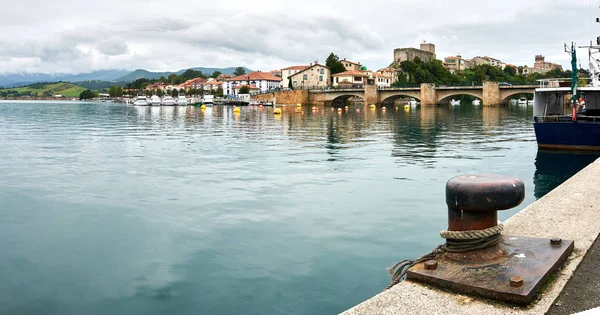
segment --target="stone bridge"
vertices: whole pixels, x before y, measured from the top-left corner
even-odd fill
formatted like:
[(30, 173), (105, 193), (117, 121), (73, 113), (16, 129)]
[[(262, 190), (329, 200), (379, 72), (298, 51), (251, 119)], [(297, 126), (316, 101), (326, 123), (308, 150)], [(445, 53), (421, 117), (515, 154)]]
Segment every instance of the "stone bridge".
[(308, 92), (307, 98), (312, 105), (331, 105), (336, 103), (340, 103), (352, 97), (357, 97), (362, 99), (368, 104), (389, 104), (400, 98), (414, 98), (420, 101), (423, 106), (442, 104), (446, 104), (453, 98), (463, 95), (469, 95), (481, 99), (483, 106), (495, 106), (505, 104), (509, 101), (511, 97), (520, 94), (533, 94), (538, 85), (519, 85), (501, 86), (496, 82), (484, 82), (482, 86), (462, 86), (458, 87), (444, 86), (437, 86), (434, 84), (423, 84), (419, 87), (405, 88), (391, 88), (377, 89), (376, 86), (368, 85), (363, 89), (323, 90), (312, 90)]

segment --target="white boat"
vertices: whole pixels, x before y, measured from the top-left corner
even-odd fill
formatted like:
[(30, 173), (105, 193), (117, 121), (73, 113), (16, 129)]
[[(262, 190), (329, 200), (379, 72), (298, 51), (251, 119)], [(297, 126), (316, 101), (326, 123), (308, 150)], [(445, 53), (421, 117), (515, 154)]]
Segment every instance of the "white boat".
[(152, 106), (160, 106), (162, 102), (161, 98), (156, 95), (154, 95), (150, 98), (149, 103)]
[(418, 103), (414, 98), (410, 98), (412, 99), (408, 102), (407, 101), (407, 105), (414, 107), (418, 105)]
[(528, 106), (533, 106), (534, 104), (534, 100), (528, 100), (527, 103)]
[(204, 95), (203, 98), (202, 103), (207, 105), (215, 103), (214, 102), (214, 95)]
[(462, 101), (458, 100), (452, 99), (450, 103), (453, 106), (459, 106), (461, 102)]
[(162, 105), (167, 106), (171, 106), (175, 105), (175, 100), (169, 95), (165, 95), (162, 100)]
[(478, 99), (474, 100), (472, 102), (473, 105), (477, 106), (481, 105), (481, 101)]
[(138, 96), (137, 96), (133, 104), (133, 105), (138, 106), (148, 106), (149, 104), (147, 100), (146, 96), (140, 96), (142, 95)]
[(521, 105), (526, 106), (528, 104), (528, 100), (524, 97), (521, 97), (517, 102), (518, 105)]
[(185, 96), (181, 95), (179, 95), (176, 104), (182, 106), (186, 106), (188, 105), (187, 98)]

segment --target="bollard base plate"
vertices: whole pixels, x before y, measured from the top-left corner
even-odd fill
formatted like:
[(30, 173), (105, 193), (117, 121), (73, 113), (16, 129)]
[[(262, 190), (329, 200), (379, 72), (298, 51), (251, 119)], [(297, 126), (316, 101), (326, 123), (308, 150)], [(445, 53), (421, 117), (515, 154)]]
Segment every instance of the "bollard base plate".
[[(476, 295), (508, 302), (520, 304), (529, 304), (543, 285), (547, 282), (550, 277), (564, 262), (572, 251), (574, 246), (574, 241), (563, 240), (560, 246), (554, 246), (550, 244), (550, 239), (545, 239), (503, 235), (503, 242), (508, 255), (507, 257), (490, 261), (474, 262), (460, 262), (450, 259), (443, 254), (436, 257), (439, 267), (435, 270), (424, 270), (424, 263), (417, 264), (408, 270), (406, 279), (425, 283), (463, 293)], [(518, 287), (511, 287), (510, 280), (514, 275), (523, 278), (523, 284)]]

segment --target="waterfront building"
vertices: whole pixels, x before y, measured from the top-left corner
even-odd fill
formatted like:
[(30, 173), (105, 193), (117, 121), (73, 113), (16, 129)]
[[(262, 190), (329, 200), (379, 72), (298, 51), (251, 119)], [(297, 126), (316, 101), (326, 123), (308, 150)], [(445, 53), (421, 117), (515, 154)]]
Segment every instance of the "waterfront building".
[(167, 87), (167, 84), (162, 82), (157, 82), (146, 86), (145, 90), (149, 91), (158, 90), (166, 91)]
[(425, 42), (420, 45), (420, 49), (414, 48), (398, 48), (394, 50), (394, 63), (398, 64), (404, 61), (408, 60), (413, 61), (417, 58), (425, 62), (428, 62), (436, 59), (435, 48), (435, 44)]
[(390, 84), (394, 84), (398, 79), (398, 75), (400, 71), (400, 70), (391, 67), (387, 67), (377, 70), (376, 73), (378, 75), (383, 75), (388, 77), (391, 78)]
[(308, 65), (298, 65), (296, 66), (292, 66), (285, 68), (284, 67), (281, 71), (282, 84), (282, 88), (288, 88), (290, 83), (289, 77), (309, 67)]
[(527, 75), (534, 74), (532, 73), (544, 74), (552, 70), (557, 69), (563, 70), (562, 66), (558, 64), (550, 62), (546, 62), (544, 55), (535, 55), (535, 61), (533, 67), (530, 67), (526, 65), (520, 68), (520, 74)]
[(234, 94), (236, 95), (240, 95), (239, 90), (243, 87), (245, 86), (246, 87), (249, 89), (249, 93), (247, 94), (252, 95), (259, 94), (261, 91), (261, 89), (255, 86), (251, 85), (239, 85), (235, 87), (234, 88)]
[(368, 77), (370, 77), (362, 71), (352, 70), (332, 75), (332, 85), (335, 87), (349, 87), (364, 86)]
[(181, 84), (182, 87), (186, 89), (186, 91), (190, 89), (201, 89), (204, 82), (206, 82), (206, 79), (199, 77), (200, 78), (196, 78), (188, 80)]
[(391, 76), (386, 74), (382, 74), (378, 72), (373, 72), (372, 77), (377, 87), (391, 87), (392, 82), (392, 78)]
[(235, 95), (235, 87), (245, 85), (254, 86), (260, 89), (260, 92), (265, 92), (279, 88), (281, 87), (282, 78), (276, 77), (269, 73), (259, 71), (255, 71), (250, 73), (238, 76), (225, 80), (222, 84), (223, 91), (224, 95)]
[(474, 66), (482, 65), (486, 64), (498, 67), (502, 69), (503, 69), (502, 65), (506, 65), (503, 62), (497, 59), (491, 57), (485, 56), (476, 56), (470, 60), (471, 65)]
[(329, 67), (320, 64), (316, 63), (310, 65), (309, 67), (297, 72), (287, 78), (291, 81), (294, 88), (301, 88), (303, 89), (308, 88), (313, 89), (324, 88), (329, 86), (330, 78), (331, 76)]
[(357, 71), (361, 71), (362, 69), (362, 64), (361, 66), (360, 62), (356, 63), (346, 59), (345, 57), (344, 59), (339, 61), (345, 67), (346, 71), (356, 70)]
[(211, 78), (202, 84), (202, 89), (206, 91), (215, 91), (219, 88), (218, 87), (222, 86), (223, 82)]
[(278, 77), (282, 77), (282, 71), (280, 70), (271, 70), (270, 73), (274, 76)]
[(449, 56), (445, 58), (443, 64), (446, 69), (453, 73), (457, 71), (463, 71), (471, 67), (471, 61), (467, 59), (463, 59), (461, 55), (456, 55), (458, 56)]
[(232, 78), (234, 76), (231, 74), (221, 74), (215, 78), (219, 81), (224, 81), (224, 80)]

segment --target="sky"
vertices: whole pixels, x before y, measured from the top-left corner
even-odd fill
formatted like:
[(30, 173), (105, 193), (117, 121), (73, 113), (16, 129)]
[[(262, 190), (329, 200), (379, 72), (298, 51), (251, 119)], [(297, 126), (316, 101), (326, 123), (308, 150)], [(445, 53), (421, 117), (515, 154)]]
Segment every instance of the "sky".
[[(187, 1), (119, 0), (87, 1), (63, 0), (44, 1), (21, 0), (12, 3), (0, 20), (0, 73), (81, 73), (106, 69), (173, 71), (194, 67), (223, 67), (242, 66), (265, 71), (317, 61), (323, 63), (330, 52), (375, 69), (387, 66), (393, 61), (394, 48), (417, 47), (424, 41), (435, 43), (438, 59), (459, 54), (469, 59), (475, 56), (490, 56), (511, 64), (532, 66), (536, 54), (545, 55), (547, 61), (556, 62), (569, 69), (570, 58), (564, 51), (563, 44), (573, 41), (583, 46), (600, 35), (600, 23), (595, 23), (595, 18), (600, 16), (600, 0), (508, 0), (498, 1), (458, 0), (360, 0), (306, 0), (302, 1), (270, 0)], [(579, 50), (582, 65), (587, 68), (586, 50)]]

